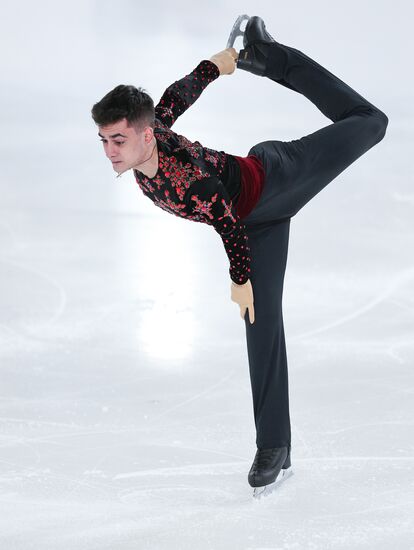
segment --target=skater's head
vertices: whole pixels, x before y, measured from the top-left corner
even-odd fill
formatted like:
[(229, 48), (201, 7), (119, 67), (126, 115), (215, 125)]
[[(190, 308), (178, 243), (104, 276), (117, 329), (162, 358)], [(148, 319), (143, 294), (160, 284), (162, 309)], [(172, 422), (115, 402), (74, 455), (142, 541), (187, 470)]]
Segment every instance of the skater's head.
[(118, 85), (93, 106), (91, 111), (92, 117), (99, 130), (98, 134), (103, 142), (105, 154), (112, 163), (113, 168), (117, 173), (122, 173), (131, 168), (137, 167), (149, 158), (156, 142), (154, 135), (154, 129), (155, 113), (153, 100), (143, 89), (130, 85)]

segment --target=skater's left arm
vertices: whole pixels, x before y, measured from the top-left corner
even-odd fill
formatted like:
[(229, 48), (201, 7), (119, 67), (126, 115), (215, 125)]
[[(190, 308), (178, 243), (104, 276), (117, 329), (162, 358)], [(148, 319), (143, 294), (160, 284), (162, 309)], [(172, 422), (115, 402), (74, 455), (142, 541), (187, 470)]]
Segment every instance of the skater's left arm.
[(238, 216), (231, 200), (226, 192), (223, 184), (219, 178), (212, 176), (193, 183), (186, 197), (186, 202), (191, 205), (192, 212), (204, 220), (207, 224), (212, 225), (221, 238), (230, 263), (229, 272), (232, 283), (231, 296), (232, 301), (238, 302), (242, 319), (248, 307), (250, 322), (254, 323), (253, 292), (249, 278), (251, 261), (249, 244), (245, 226)]
[(220, 71), (220, 75), (229, 75), (234, 73), (237, 64), (238, 52), (232, 47), (224, 50), (210, 57), (210, 61), (211, 61), (217, 65)]
[(171, 127), (179, 116), (182, 114), (196, 101), (208, 84), (218, 78), (220, 74), (219, 69), (214, 63), (206, 59), (201, 61), (193, 71), (181, 79), (176, 81), (166, 89), (155, 109), (155, 117), (162, 121), (166, 126)]
[(227, 193), (221, 180), (215, 175), (193, 182), (186, 194), (185, 201), (193, 215), (199, 218), (209, 225), (213, 226), (216, 232), (220, 235), (230, 262), (229, 273), (231, 280), (239, 284), (244, 284), (250, 276), (250, 252), (246, 230), (244, 225), (237, 214), (232, 202)]
[(179, 116), (185, 112), (200, 96), (203, 91), (211, 82), (215, 80), (222, 74), (230, 74), (235, 71), (237, 55), (235, 48), (229, 48), (214, 55), (209, 59), (204, 59), (197, 65), (193, 71), (181, 79), (176, 81), (166, 89), (155, 109), (155, 116), (163, 122), (166, 126), (171, 127)]

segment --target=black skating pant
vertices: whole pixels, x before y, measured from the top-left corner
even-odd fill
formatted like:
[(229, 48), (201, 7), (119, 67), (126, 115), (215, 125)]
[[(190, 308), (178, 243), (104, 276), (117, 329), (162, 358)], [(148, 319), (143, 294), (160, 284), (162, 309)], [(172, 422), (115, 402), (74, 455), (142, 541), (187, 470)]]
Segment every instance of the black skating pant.
[(244, 219), (251, 249), (251, 281), (254, 295), (255, 321), (252, 325), (246, 309), (245, 320), (248, 356), (256, 431), (256, 444), (258, 448), (291, 446), (291, 432), (289, 406), (287, 358), (282, 310), (282, 294), (288, 247), (290, 220), (306, 203), (351, 164), (383, 138), (388, 122), (387, 116), (337, 77), (297, 49), (275, 42), (271, 47), (265, 76), (278, 83), (304, 95), (325, 115), (334, 122), (308, 135), (291, 141), (268, 140), (254, 145), (248, 152), (261, 158), (265, 171), (265, 186), (256, 206)]

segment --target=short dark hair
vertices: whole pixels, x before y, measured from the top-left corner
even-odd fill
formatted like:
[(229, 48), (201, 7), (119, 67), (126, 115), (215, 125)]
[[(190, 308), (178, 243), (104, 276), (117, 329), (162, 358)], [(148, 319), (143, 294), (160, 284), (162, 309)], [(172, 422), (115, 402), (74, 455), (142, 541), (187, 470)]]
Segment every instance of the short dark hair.
[(119, 121), (126, 117), (129, 126), (134, 126), (137, 130), (141, 130), (146, 126), (150, 126), (154, 129), (155, 115), (154, 103), (152, 99), (144, 89), (140, 87), (138, 88), (132, 85), (124, 85), (122, 84), (117, 86), (103, 97), (100, 101), (93, 105), (91, 112), (94, 122), (100, 126), (105, 126)]

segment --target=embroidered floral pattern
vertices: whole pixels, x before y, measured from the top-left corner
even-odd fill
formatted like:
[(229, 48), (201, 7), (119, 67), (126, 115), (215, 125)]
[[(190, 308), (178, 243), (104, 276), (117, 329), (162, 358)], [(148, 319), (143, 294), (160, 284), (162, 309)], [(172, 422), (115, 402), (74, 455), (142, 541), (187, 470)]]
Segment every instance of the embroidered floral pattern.
[(239, 284), (246, 282), (250, 275), (250, 260), (248, 240), (244, 224), (240, 220), (225, 187), (220, 180), (220, 176), (225, 167), (226, 153), (203, 147), (199, 141), (192, 142), (185, 137), (171, 130), (172, 124), (188, 107), (194, 103), (208, 84), (219, 76), (219, 68), (209, 60), (203, 60), (190, 74), (172, 84), (164, 93), (155, 110), (156, 117), (154, 131), (158, 147), (158, 171), (153, 179), (134, 169), (135, 178), (142, 192), (151, 199), (155, 205), (172, 214), (191, 220), (212, 225), (221, 238), (230, 262), (229, 274), (232, 280)]
[(185, 212), (186, 206), (184, 203), (178, 204), (171, 200), (169, 196), (169, 191), (165, 189), (165, 194), (166, 200), (160, 199), (153, 201), (156, 205), (173, 214), (184, 217), (186, 213)]
[[(211, 211), (212, 205), (217, 201), (218, 193), (216, 193), (211, 197), (211, 201), (205, 200), (200, 200), (196, 194), (191, 197), (191, 201), (195, 201), (196, 205), (192, 208), (194, 212), (198, 212), (204, 216), (208, 216), (209, 219), (214, 220), (214, 216)], [(226, 216), (230, 218), (231, 222), (236, 223), (236, 217), (232, 213), (232, 206), (230, 200), (230, 204), (227, 204), (224, 198), (220, 200), (224, 207), (224, 212), (223, 216), (219, 216), (217, 220), (223, 220)]]
[(144, 193), (146, 193), (153, 194), (155, 189), (151, 184), (150, 180), (149, 179), (145, 177), (142, 180), (139, 176), (138, 177), (136, 172), (134, 172), (136, 180), (139, 186)]
[(213, 154), (216, 152), (209, 149), (205, 148), (205, 158), (207, 161), (212, 163), (216, 167), (217, 167), (220, 160), (216, 154)]
[(177, 134), (178, 143), (180, 148), (185, 149), (190, 153), (192, 157), (197, 158), (201, 157), (200, 156), (200, 152), (202, 151), (202, 147), (201, 143), (197, 141), (193, 142), (190, 141), (184, 136)]

